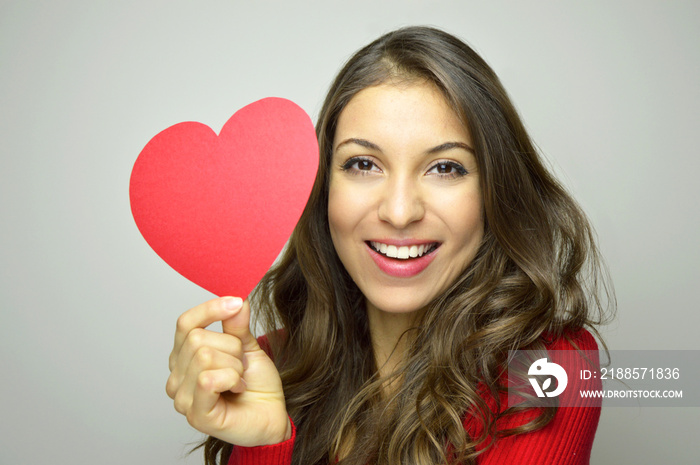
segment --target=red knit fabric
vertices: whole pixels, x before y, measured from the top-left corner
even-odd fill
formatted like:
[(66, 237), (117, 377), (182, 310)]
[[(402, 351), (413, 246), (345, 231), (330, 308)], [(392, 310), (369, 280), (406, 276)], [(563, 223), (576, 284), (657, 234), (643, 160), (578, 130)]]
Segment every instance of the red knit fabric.
[(246, 447), (234, 446), (232, 453), (229, 459), (229, 465), (290, 465), (292, 461), (292, 455), (294, 443), (296, 436), (296, 427), (292, 421), (292, 434), (290, 439), (278, 444), (255, 447)]
[[(601, 399), (590, 398), (580, 407), (559, 407), (553, 419), (545, 428), (532, 432), (498, 439), (477, 458), (477, 465), (517, 464), (522, 465), (584, 465), (589, 463), (591, 450), (601, 411)], [(290, 465), (296, 433), (296, 428), (292, 422), (293, 433), (289, 440), (279, 444), (249, 448), (235, 446), (228, 465)], [(500, 420), (497, 424), (499, 430), (511, 428), (524, 424), (538, 413), (533, 410), (527, 410)], [(597, 344), (589, 332), (583, 330), (570, 336), (581, 351), (597, 351)], [(477, 437), (483, 431), (483, 427), (475, 417), (467, 415), (464, 422), (465, 431), (473, 437)], [(563, 403), (571, 401), (578, 393), (577, 379), (571, 377), (566, 390), (561, 396)], [(589, 368), (581, 357), (575, 356), (576, 352), (572, 352), (572, 356), (566, 358), (567, 369), (577, 370)], [(561, 338), (546, 346), (549, 351), (575, 350), (568, 340)], [(489, 406), (495, 406), (493, 399), (484, 398)], [(503, 406), (507, 405), (507, 394), (500, 399)], [(482, 447), (490, 442), (489, 437)]]
[[(577, 405), (577, 407), (559, 407), (551, 423), (541, 429), (533, 432), (498, 439), (477, 458), (477, 464), (484, 465), (505, 464), (532, 465), (584, 465), (589, 463), (592, 446), (601, 411), (601, 399), (592, 398), (578, 399), (582, 382), (575, 377), (569, 377), (569, 382), (565, 391), (560, 395), (560, 400), (563, 405)], [(590, 369), (586, 359), (580, 356), (569, 341), (563, 338), (546, 345), (548, 351), (570, 351), (570, 356), (558, 356), (553, 361), (567, 368), (568, 373), (577, 373), (582, 369)], [(594, 338), (588, 331), (583, 330), (569, 336), (579, 349), (597, 361), (598, 349)], [(504, 430), (522, 425), (537, 415), (537, 410), (529, 410), (503, 418), (497, 424), (498, 430)], [(480, 435), (483, 430), (481, 423), (469, 415), (464, 422), (465, 430), (473, 437)], [(585, 383), (585, 389), (600, 389), (600, 380), (593, 380)], [(507, 393), (501, 396), (501, 405), (507, 406)], [(487, 399), (487, 404), (494, 405), (492, 400)]]

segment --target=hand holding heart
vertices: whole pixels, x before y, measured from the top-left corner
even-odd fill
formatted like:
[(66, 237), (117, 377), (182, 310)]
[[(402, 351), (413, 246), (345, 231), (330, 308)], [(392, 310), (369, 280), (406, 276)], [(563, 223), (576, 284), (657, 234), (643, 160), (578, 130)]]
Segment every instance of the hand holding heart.
[[(278, 443), (291, 438), (291, 425), (287, 414), (280, 376), (273, 362), (261, 348), (249, 329), (250, 309), (247, 301), (227, 297), (209, 301), (191, 309), (180, 316), (178, 320), (174, 346), (169, 362), (171, 373), (166, 386), (167, 393), (174, 401), (176, 410), (187, 417), (188, 422), (195, 428), (204, 433), (239, 446), (254, 446)], [(223, 333), (207, 330), (207, 326), (218, 321), (222, 321)]]
[[(129, 188), (132, 213), (141, 233), (157, 254), (182, 275), (217, 295), (248, 295), (271, 265), (289, 237), (308, 199), (318, 167), (318, 146), (312, 121), (302, 109), (287, 99), (265, 98), (242, 108), (228, 120), (218, 135), (205, 125), (191, 122), (174, 125), (153, 137), (143, 149), (133, 167)], [(291, 437), (291, 425), (287, 414), (281, 380), (274, 364), (260, 347), (249, 329), (250, 310), (247, 301), (229, 297), (209, 301), (182, 314), (178, 322), (166, 391), (174, 401), (176, 410), (186, 416), (190, 424), (198, 430), (232, 444), (247, 446), (275, 444)], [(223, 333), (207, 330), (208, 325), (222, 321)]]
[(318, 166), (318, 145), (313, 124), (304, 110), (289, 100), (278, 98), (266, 98), (250, 104), (236, 112), (224, 125), (218, 135), (205, 124), (190, 122), (179, 123), (160, 132), (150, 140), (138, 156), (131, 174), (129, 191), (132, 214), (140, 232), (156, 253), (175, 270), (195, 283), (219, 296), (230, 295), (247, 296), (277, 257), (294, 228), (309, 197)]

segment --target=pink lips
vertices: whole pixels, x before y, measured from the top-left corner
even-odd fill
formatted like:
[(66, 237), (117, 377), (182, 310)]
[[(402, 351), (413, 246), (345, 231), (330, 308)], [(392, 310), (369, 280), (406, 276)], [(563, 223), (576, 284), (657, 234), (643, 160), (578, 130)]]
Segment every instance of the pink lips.
[(431, 252), (419, 257), (408, 259), (400, 259), (390, 258), (377, 252), (366, 243), (367, 250), (379, 269), (388, 275), (400, 278), (408, 278), (416, 275), (423, 271), (432, 261), (435, 257), (437, 248)]

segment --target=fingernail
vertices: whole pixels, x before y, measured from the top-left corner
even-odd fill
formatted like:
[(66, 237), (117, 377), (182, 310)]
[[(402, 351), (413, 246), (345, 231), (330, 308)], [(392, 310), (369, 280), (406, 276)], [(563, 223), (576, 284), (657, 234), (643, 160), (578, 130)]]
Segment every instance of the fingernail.
[(227, 311), (232, 312), (237, 310), (241, 308), (243, 302), (241, 298), (237, 297), (230, 297), (225, 299), (224, 298), (223, 303), (224, 307)]
[(242, 357), (242, 362), (244, 371), (247, 370), (249, 365), (248, 360), (245, 354), (245, 352)]

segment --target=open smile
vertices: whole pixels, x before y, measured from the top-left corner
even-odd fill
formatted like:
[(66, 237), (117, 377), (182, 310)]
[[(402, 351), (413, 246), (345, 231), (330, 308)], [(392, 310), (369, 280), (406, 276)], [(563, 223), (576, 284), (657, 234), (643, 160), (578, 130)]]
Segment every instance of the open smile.
[(368, 245), (376, 252), (384, 256), (401, 260), (404, 260), (421, 257), (434, 251), (440, 244), (437, 242), (409, 245), (403, 245), (399, 246), (375, 241), (368, 241)]
[(366, 241), (367, 250), (377, 267), (385, 274), (397, 278), (409, 278), (417, 275), (427, 268), (436, 256), (441, 243), (435, 242), (393, 244), (377, 241)]

